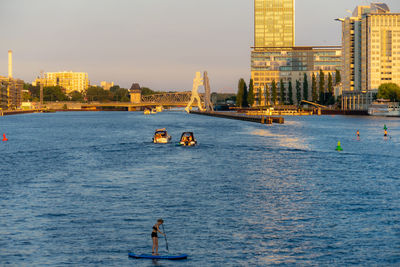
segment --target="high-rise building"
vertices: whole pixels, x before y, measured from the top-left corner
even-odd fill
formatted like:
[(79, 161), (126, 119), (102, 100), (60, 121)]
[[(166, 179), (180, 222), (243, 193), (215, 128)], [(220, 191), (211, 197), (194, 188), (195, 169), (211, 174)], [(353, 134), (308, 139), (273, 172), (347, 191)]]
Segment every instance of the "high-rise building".
[(44, 79), (37, 79), (31, 84), (36, 85), (42, 81), (44, 86), (59, 86), (65, 89), (67, 94), (76, 91), (82, 92), (88, 89), (89, 85), (88, 73), (80, 72), (65, 71), (63, 72), (50, 72), (46, 73)]
[(356, 7), (351, 17), (341, 18), (342, 24), (343, 74), (343, 98), (342, 108), (350, 110), (366, 110), (370, 104), (380, 85), (384, 83), (396, 83), (400, 85), (400, 13), (391, 13), (389, 7), (383, 3), (372, 3), (368, 6), (360, 6)]
[[(309, 46), (295, 47), (295, 0), (254, 0), (254, 46), (251, 53), (251, 77), (254, 83), (254, 90), (256, 97), (256, 105), (265, 105), (265, 94), (266, 90), (273, 82), (278, 83), (282, 81), (285, 85), (287, 91), (289, 82), (292, 82), (294, 87), (296, 80), (302, 82), (305, 73), (308, 80), (310, 93), (308, 95), (307, 100), (311, 100), (311, 81), (313, 74), (318, 77), (321, 69), (324, 73), (326, 82), (330, 73), (335, 80), (336, 70), (341, 70), (341, 47), (335, 46), (315, 47)], [(287, 99), (280, 99), (280, 102), (292, 102)], [(284, 94), (288, 97), (288, 91)]]
[(295, 0), (254, 0), (254, 45), (256, 48), (261, 47), (291, 47), (295, 45)]

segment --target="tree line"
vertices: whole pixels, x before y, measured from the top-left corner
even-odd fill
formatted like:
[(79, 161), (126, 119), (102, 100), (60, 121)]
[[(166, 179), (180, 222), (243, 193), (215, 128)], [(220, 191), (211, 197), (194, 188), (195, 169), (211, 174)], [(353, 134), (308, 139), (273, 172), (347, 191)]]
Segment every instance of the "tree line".
[[(125, 88), (121, 88), (119, 85), (115, 85), (108, 90), (106, 90), (101, 87), (95, 86), (91, 86), (86, 90), (82, 92), (77, 91), (73, 91), (67, 94), (65, 89), (59, 86), (47, 86), (43, 87), (43, 101), (64, 101), (87, 102), (93, 101), (104, 102), (109, 102), (113, 101), (122, 102), (130, 102), (130, 97), (129, 90)], [(25, 92), (23, 94), (23, 101), (29, 101), (38, 102), (40, 99), (40, 86), (34, 86), (26, 82), (24, 85)], [(154, 91), (149, 88), (143, 86), (142, 91), (142, 95), (149, 95), (159, 93), (158, 91)]]
[[(294, 93), (297, 105), (303, 100), (308, 100), (325, 105), (330, 105), (335, 103), (334, 92), (333, 86), (339, 84), (341, 81), (340, 71), (336, 70), (334, 82), (331, 73), (328, 73), (327, 82), (325, 80), (326, 74), (321, 70), (320, 70), (318, 83), (315, 73), (313, 73), (311, 81), (311, 96), (309, 96), (309, 85), (307, 73), (304, 73), (303, 80), (296, 80), (294, 84), (290, 80), (287, 85), (288, 87), (286, 90), (286, 86), (282, 79), (277, 83), (274, 79), (270, 85), (265, 85), (263, 90), (258, 90), (258, 95), (254, 96), (254, 84), (253, 79), (250, 80), (248, 89), (243, 77), (239, 81), (236, 102), (237, 106), (242, 107), (254, 106), (256, 99), (258, 100), (258, 105), (261, 105), (260, 99), (264, 99), (264, 103), (280, 104), (285, 105), (294, 105)], [(293, 90), (293, 85), (295, 88), (295, 93)]]

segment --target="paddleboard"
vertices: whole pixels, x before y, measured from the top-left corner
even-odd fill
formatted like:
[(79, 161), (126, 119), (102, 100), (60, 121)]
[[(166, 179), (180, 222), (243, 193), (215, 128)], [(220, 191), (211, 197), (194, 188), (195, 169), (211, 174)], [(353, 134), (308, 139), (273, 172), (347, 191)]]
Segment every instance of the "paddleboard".
[(175, 260), (180, 260), (187, 259), (188, 255), (187, 254), (175, 255), (160, 255), (144, 254), (140, 254), (140, 255), (132, 253), (128, 253), (129, 257), (135, 258), (138, 259), (156, 259)]

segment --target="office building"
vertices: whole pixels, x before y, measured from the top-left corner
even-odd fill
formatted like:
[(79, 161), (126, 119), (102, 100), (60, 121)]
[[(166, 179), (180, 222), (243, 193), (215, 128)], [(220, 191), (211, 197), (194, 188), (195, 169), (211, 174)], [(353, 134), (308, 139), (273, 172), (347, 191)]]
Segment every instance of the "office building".
[(293, 47), (295, 44), (295, 4), (294, 0), (254, 0), (254, 45), (256, 48), (267, 47)]
[(38, 78), (31, 84), (35, 85), (39, 84), (41, 80), (44, 86), (60, 86), (65, 90), (67, 94), (76, 91), (83, 92), (87, 90), (89, 86), (89, 81), (87, 73), (81, 72), (63, 71), (65, 72), (50, 72), (46, 73), (43, 79)]
[(395, 83), (400, 85), (400, 13), (391, 13), (389, 7), (383, 3), (372, 3), (368, 6), (360, 6), (356, 7), (351, 17), (347, 17), (343, 19), (339, 19), (342, 23), (343, 70), (343, 89), (342, 108), (346, 110), (367, 110), (377, 92), (380, 85), (384, 83)]
[[(335, 80), (336, 70), (341, 70), (341, 46), (328, 46), (326, 47), (306, 47), (266, 48), (262, 50), (252, 51), (251, 62), (251, 77), (253, 80), (256, 99), (261, 89), (263, 98), (256, 101), (256, 105), (264, 105), (264, 89), (266, 85), (270, 91), (271, 84), (274, 80), (277, 84), (282, 80), (285, 85), (286, 90), (288, 90), (288, 83), (292, 81), (293, 91), (293, 98), (295, 98), (295, 90), (294, 88), (296, 80), (303, 82), (305, 73), (307, 76), (309, 91), (307, 100), (311, 100), (311, 87), (312, 75), (314, 74), (318, 82), (321, 69), (325, 76), (325, 82), (327, 83), (329, 72), (332, 76), (334, 82)], [(284, 99), (279, 102), (288, 102), (288, 99)], [(285, 95), (288, 95), (286, 91)]]
[[(319, 77), (320, 70), (323, 70), (327, 80), (329, 73), (334, 77), (337, 70), (341, 70), (341, 47), (337, 46), (314, 47), (310, 46), (295, 47), (295, 0), (254, 0), (254, 46), (251, 53), (251, 77), (254, 83), (254, 90), (256, 98), (256, 105), (265, 105), (265, 87), (271, 87), (271, 84), (274, 80), (277, 84), (282, 80), (287, 90), (289, 81), (291, 81), (294, 88), (296, 80), (302, 81), (305, 73), (308, 77), (309, 89), (308, 100), (311, 100), (311, 83), (313, 74)], [(279, 102), (288, 102), (286, 98)], [(294, 99), (296, 94), (294, 91), (293, 97)], [(289, 96), (286, 90), (285, 95)], [(260, 95), (263, 99), (258, 99)]]

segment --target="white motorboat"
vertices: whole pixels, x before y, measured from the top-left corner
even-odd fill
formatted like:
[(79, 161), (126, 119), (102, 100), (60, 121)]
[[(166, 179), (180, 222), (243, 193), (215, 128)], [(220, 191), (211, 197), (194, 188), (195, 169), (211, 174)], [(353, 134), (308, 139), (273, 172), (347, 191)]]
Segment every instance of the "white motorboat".
[(390, 100), (385, 100), (379, 99), (381, 100), (374, 101), (370, 106), (368, 109), (368, 114), (374, 116), (400, 116), (400, 110), (399, 103), (393, 102), (388, 101)]

